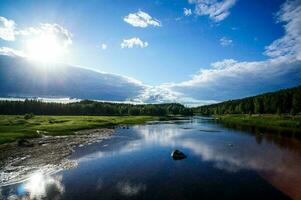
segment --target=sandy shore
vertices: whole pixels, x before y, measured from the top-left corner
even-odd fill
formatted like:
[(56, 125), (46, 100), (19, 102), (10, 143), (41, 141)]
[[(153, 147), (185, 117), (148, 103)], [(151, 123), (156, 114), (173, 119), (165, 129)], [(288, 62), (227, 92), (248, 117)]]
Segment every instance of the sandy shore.
[(74, 135), (62, 136), (44, 136), (26, 141), (28, 145), (21, 145), (16, 142), (2, 145), (0, 145), (0, 186), (16, 183), (26, 179), (33, 173), (36, 171), (43, 171), (43, 173), (53, 173), (60, 170), (70, 168), (76, 166), (76, 162), (68, 159), (68, 156), (74, 151), (75, 147), (87, 145), (97, 142), (100, 142), (105, 139), (110, 137), (114, 133), (114, 129), (101, 128), (103, 129), (97, 129), (78, 131)]

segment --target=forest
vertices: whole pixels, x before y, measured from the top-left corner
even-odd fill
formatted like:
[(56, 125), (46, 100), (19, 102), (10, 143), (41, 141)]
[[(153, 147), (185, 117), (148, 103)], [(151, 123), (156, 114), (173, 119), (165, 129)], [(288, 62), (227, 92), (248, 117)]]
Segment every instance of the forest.
[(193, 114), (192, 109), (184, 107), (183, 105), (175, 103), (163, 104), (144, 104), (138, 105), (117, 103), (95, 102), (97, 101), (84, 100), (79, 102), (63, 104), (64, 103), (48, 103), (40, 101), (34, 100), (30, 100), (26, 99), (25, 101), (0, 101), (0, 115), (22, 115), (31, 113), (35, 115), (77, 115), (108, 116), (124, 116), (131, 115), (136, 116), (143, 115), (158, 116), (177, 115), (181, 115), (188, 116)]
[(100, 102), (88, 100), (72, 103), (48, 103), (36, 100), (14, 101), (0, 101), (0, 115), (21, 115), (31, 113), (37, 115), (72, 115), (113, 116), (137, 116), (141, 115), (158, 116), (178, 115), (189, 116), (195, 114), (208, 115), (219, 114), (217, 115), (228, 114), (288, 114), (295, 115), (301, 113), (301, 86), (281, 90), (241, 99), (225, 101), (220, 103), (192, 108), (188, 108), (178, 103), (154, 104), (140, 104), (136, 105), (132, 104), (114, 103)]
[(274, 92), (266, 93), (259, 95), (251, 97), (243, 98), (244, 99), (231, 100), (215, 104), (202, 106), (194, 108), (193, 110), (195, 114), (208, 115), (219, 114), (217, 115), (230, 114), (288, 114), (295, 115), (301, 113), (301, 84), (300, 86), (288, 89), (285, 89)]

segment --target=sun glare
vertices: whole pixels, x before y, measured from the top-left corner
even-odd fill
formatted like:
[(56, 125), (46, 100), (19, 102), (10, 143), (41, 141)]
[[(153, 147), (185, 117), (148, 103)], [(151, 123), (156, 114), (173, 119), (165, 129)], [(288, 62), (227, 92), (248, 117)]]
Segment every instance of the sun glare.
[(48, 62), (51, 61), (55, 61), (62, 55), (64, 47), (61, 46), (54, 35), (50, 34), (44, 34), (46, 35), (41, 35), (35, 38), (28, 40), (26, 45), (28, 57), (29, 57), (36, 60)]

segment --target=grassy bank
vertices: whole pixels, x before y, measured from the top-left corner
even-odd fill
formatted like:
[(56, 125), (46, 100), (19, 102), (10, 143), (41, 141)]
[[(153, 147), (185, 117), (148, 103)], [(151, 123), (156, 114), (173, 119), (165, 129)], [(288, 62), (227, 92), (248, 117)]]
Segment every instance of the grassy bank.
[(252, 126), (268, 128), (272, 129), (291, 130), (301, 130), (301, 116), (289, 116), (269, 115), (216, 115), (215, 117), (218, 121), (228, 123), (236, 124), (241, 125)]
[(71, 134), (75, 131), (86, 129), (90, 129), (94, 128), (110, 126), (122, 124), (135, 124), (144, 123), (147, 121), (158, 120), (160, 117), (148, 116), (32, 116), (25, 117), (22, 115), (15, 116), (7, 115), (0, 115), (0, 144), (14, 141), (18, 139), (24, 138), (28, 138), (39, 137), (38, 131), (46, 131), (42, 134), (49, 135), (66, 135)]

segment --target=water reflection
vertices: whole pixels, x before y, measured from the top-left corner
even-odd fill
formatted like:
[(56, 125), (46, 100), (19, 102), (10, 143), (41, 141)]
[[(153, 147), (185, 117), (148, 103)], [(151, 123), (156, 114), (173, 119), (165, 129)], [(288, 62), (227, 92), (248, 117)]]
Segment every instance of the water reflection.
[(123, 182), (118, 182), (117, 184), (117, 188), (120, 193), (125, 196), (132, 196), (136, 195), (141, 192), (145, 190), (146, 190), (146, 185), (141, 183), (132, 183), (128, 181), (121, 181)]
[(5, 199), (5, 197), (9, 200), (16, 200), (18, 199), (27, 200), (36, 199), (34, 200), (48, 199), (55, 200), (60, 198), (64, 192), (64, 187), (62, 183), (62, 176), (55, 176), (45, 175), (41, 172), (37, 172), (33, 174), (32, 174), (29, 179), (25, 182), (14, 186), (9, 189), (8, 188), (1, 191), (2, 198)]
[[(135, 126), (133, 130), (139, 137), (137, 139), (128, 141), (128, 143), (112, 151), (98, 153), (99, 156), (106, 157), (123, 154), (132, 153), (136, 151), (142, 151), (147, 148), (159, 145), (165, 147), (186, 149), (198, 157), (204, 162), (211, 162), (213, 167), (220, 170), (224, 170), (228, 172), (235, 173), (242, 170), (252, 170), (257, 172), (268, 181), (282, 191), (294, 198), (301, 199), (301, 163), (300, 150), (301, 144), (299, 140), (292, 140), (288, 138), (279, 138), (279, 136), (262, 132), (259, 134), (252, 134), (240, 131), (229, 130), (225, 131), (225, 129), (217, 125), (212, 124), (206, 125), (195, 122), (186, 123), (183, 130), (183, 124), (179, 125), (171, 124), (163, 124), (140, 126)], [(124, 191), (135, 191), (142, 187), (129, 184), (125, 184)], [(100, 158), (94, 155), (94, 159)], [(211, 130), (209, 131), (199, 131), (200, 130)]]
[[(132, 139), (128, 140), (123, 136), (118, 135), (112, 137), (116, 140), (109, 141), (110, 144), (103, 145), (103, 147), (109, 147), (108, 150), (104, 149), (101, 151), (97, 151), (81, 157), (77, 158), (79, 162), (85, 162), (90, 161), (101, 158), (114, 156), (131, 153), (135, 151), (139, 151), (146, 147), (151, 147), (151, 146), (159, 144), (163, 146), (177, 146), (177, 138), (180, 138), (183, 134), (183, 132), (180, 132), (178, 127), (173, 125), (165, 124), (158, 124), (156, 125), (148, 125), (134, 126), (130, 133), (135, 136), (127, 136)], [(124, 133), (123, 132), (127, 130), (122, 129), (117, 131)], [(125, 140), (126, 142), (119, 143), (120, 140), (123, 141)]]
[[(211, 199), (220, 198), (220, 194), (229, 199), (285, 199), (287, 195), (294, 199), (301, 199), (301, 144), (300, 140), (285, 138), (262, 131), (253, 133), (242, 130), (228, 129), (207, 119), (194, 119), (173, 123), (157, 123), (133, 126), (128, 129), (119, 129), (112, 139), (100, 143), (77, 149), (71, 157), (79, 162), (79, 166), (66, 172), (62, 172), (60, 176), (50, 176), (39, 173), (33, 174), (28, 181), (15, 187), (2, 188), (1, 194), (16, 198), (25, 197), (29, 199), (141, 199), (200, 199)], [(169, 156), (173, 149), (179, 149), (187, 155), (187, 159), (176, 162)], [(238, 187), (237, 191), (232, 189)]]

